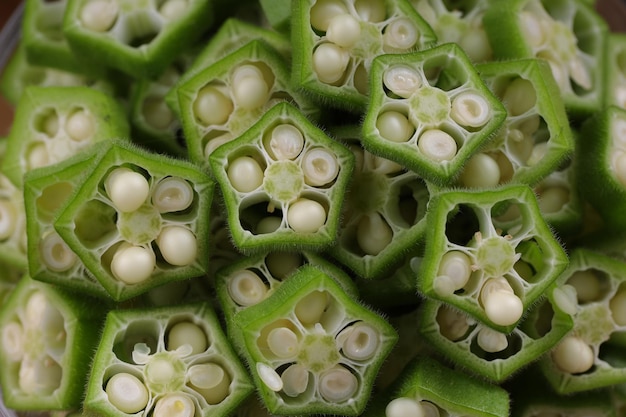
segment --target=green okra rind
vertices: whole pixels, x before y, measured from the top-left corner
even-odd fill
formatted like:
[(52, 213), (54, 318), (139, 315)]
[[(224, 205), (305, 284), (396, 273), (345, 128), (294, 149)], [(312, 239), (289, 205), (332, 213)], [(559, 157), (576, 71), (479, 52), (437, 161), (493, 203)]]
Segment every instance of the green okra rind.
[(0, 328), (2, 335), (0, 362), (0, 383), (3, 387), (4, 403), (12, 409), (25, 411), (62, 410), (79, 407), (82, 401), (93, 352), (99, 341), (101, 326), (109, 306), (88, 297), (78, 297), (59, 288), (33, 280), (25, 274), (0, 311)]
[[(62, 208), (54, 221), (55, 230), (114, 299), (118, 301), (129, 299), (167, 282), (192, 278), (205, 274), (208, 268), (209, 214), (213, 195), (214, 183), (208, 174), (189, 162), (149, 152), (125, 141), (111, 141), (95, 167), (77, 187), (75, 192)], [(126, 175), (127, 180), (118, 181), (119, 174)], [(170, 196), (175, 205), (169, 207)]]
[(282, 33), (288, 33), (290, 29), (292, 12), (291, 14), (291, 6), (292, 0), (260, 0), (260, 5), (264, 16), (267, 20), (270, 26), (275, 30)]

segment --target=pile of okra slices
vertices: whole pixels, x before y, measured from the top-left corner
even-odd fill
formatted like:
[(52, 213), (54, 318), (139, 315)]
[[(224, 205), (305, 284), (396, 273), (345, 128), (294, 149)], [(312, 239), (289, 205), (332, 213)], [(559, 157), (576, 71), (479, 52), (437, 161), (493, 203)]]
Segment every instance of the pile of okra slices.
[(626, 34), (613, 32), (590, 0), (25, 0), (20, 42), (0, 78), (0, 93), (16, 109), (8, 136), (0, 141), (0, 404), (20, 414), (38, 412), (51, 416), (155, 417), (350, 416), (375, 417), (623, 417), (626, 413)]

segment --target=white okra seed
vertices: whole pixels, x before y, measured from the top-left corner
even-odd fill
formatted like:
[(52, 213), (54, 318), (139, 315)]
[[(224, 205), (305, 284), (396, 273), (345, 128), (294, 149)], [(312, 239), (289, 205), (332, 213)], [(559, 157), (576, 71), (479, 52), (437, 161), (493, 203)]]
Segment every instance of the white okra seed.
[(191, 366), (187, 372), (188, 379), (192, 388), (202, 395), (208, 404), (217, 404), (223, 401), (229, 395), (231, 380), (229, 375), (222, 366), (215, 363), (204, 363)]
[(477, 337), (477, 342), (478, 346), (486, 352), (493, 353), (500, 352), (508, 347), (508, 341), (505, 334), (486, 327), (482, 327), (479, 331)]
[(148, 198), (150, 191), (150, 186), (147, 179), (143, 175), (128, 168), (122, 167), (115, 169), (108, 174), (104, 184), (106, 193), (116, 209), (122, 212), (132, 212), (140, 208)]
[(161, 213), (176, 212), (182, 211), (186, 209), (192, 204), (194, 196), (194, 192), (190, 183), (184, 179), (179, 177), (166, 177), (157, 183), (152, 194), (152, 203), (157, 210)]
[(226, 123), (230, 115), (233, 111), (233, 104), (230, 98), (228, 97), (217, 88), (211, 85), (207, 85), (200, 90), (193, 104), (193, 112), (200, 122), (206, 125), (221, 125)]
[(484, 126), (491, 118), (492, 114), (490, 105), (482, 95), (472, 91), (467, 91), (461, 93), (453, 98), (451, 105), (450, 117), (463, 127), (478, 128)]
[(0, 200), (0, 240), (5, 240), (12, 236), (15, 230), (17, 222), (17, 216), (18, 216), (16, 207), (10, 201), (6, 200)]
[(281, 124), (272, 129), (269, 146), (272, 157), (277, 160), (293, 160), (299, 155), (304, 147), (304, 138), (301, 131), (293, 125), (289, 124)]
[(282, 359), (287, 359), (295, 357), (299, 351), (299, 343), (298, 336), (290, 329), (286, 327), (279, 327), (271, 330), (267, 337), (267, 344), (271, 352), (278, 357)]
[(48, 356), (43, 358), (35, 359), (25, 356), (21, 362), (18, 376), (19, 378), (18, 382), (19, 388), (27, 394), (34, 395), (42, 395), (47, 396), (52, 394), (61, 384), (63, 375), (63, 371), (60, 365)]
[(235, 104), (243, 109), (250, 110), (258, 108), (262, 106), (267, 102), (270, 88), (265, 79), (262, 72), (257, 66), (250, 64), (244, 64), (236, 68), (233, 72), (231, 79), (231, 87)]
[(173, 21), (177, 20), (181, 18), (185, 15), (189, 5), (187, 0), (167, 0), (159, 7), (159, 12), (166, 20)]
[(257, 274), (248, 270), (243, 270), (233, 273), (228, 279), (228, 292), (233, 301), (239, 305), (245, 307), (257, 304), (266, 297), (268, 289), (266, 285)]
[(154, 97), (149, 97), (144, 100), (141, 110), (141, 114), (148, 125), (159, 130), (163, 130), (167, 129), (175, 118), (173, 113), (162, 98)]
[(243, 156), (237, 158), (230, 163), (227, 169), (227, 175), (234, 189), (240, 192), (250, 192), (256, 189), (262, 185), (264, 177), (264, 174), (262, 169), (258, 162), (253, 158), (248, 156)]
[(110, 268), (114, 277), (123, 282), (130, 285), (143, 282), (150, 278), (156, 265), (156, 259), (154, 253), (151, 249), (138, 246), (134, 246), (127, 243), (122, 243), (116, 250), (112, 258)]
[(348, 369), (338, 365), (326, 371), (320, 376), (319, 383), (319, 392), (324, 399), (332, 403), (339, 403), (347, 400), (352, 397), (358, 391), (358, 380)]
[(40, 247), (41, 261), (50, 271), (57, 272), (61, 272), (66, 271), (76, 264), (78, 258), (75, 254), (56, 232), (50, 232), (40, 242)]
[(208, 340), (205, 331), (198, 325), (194, 323), (185, 321), (175, 324), (170, 330), (167, 337), (167, 346), (168, 350), (172, 351), (184, 345), (191, 345), (191, 354), (196, 354), (204, 352), (208, 346)]
[(165, 261), (171, 265), (178, 266), (186, 266), (191, 264), (197, 259), (198, 251), (198, 245), (196, 237), (192, 231), (186, 227), (182, 226), (168, 226), (163, 228), (156, 240), (156, 243)]
[(408, 98), (418, 90), (422, 86), (422, 81), (419, 73), (410, 67), (402, 65), (396, 65), (389, 68), (384, 72), (383, 81), (386, 88), (396, 95), (403, 98)]
[(557, 287), (553, 290), (553, 294), (554, 304), (560, 309), (567, 314), (572, 315), (576, 314), (578, 308), (577, 293), (575, 287), (567, 284)]
[(282, 373), (281, 378), (283, 385), (282, 391), (288, 396), (296, 397), (306, 391), (309, 381), (309, 372), (305, 366), (298, 364), (294, 364), (290, 366)]
[(583, 60), (578, 57), (573, 57), (568, 63), (568, 68), (570, 75), (571, 79), (579, 86), (586, 90), (590, 90), (593, 86), (593, 81), (590, 73), (588, 69), (585, 65)]
[(350, 58), (350, 56), (348, 52), (339, 46), (331, 43), (323, 43), (316, 48), (313, 52), (313, 69), (321, 83), (333, 84), (338, 82), (345, 74)]
[(322, 291), (313, 291), (304, 297), (295, 305), (294, 312), (298, 320), (304, 325), (312, 325), (320, 322), (323, 314), (327, 307), (329, 302), (327, 293)]
[(476, 27), (465, 33), (463, 37), (458, 40), (458, 44), (466, 53), (472, 62), (476, 63), (490, 61), (492, 57), (493, 53), (489, 39), (484, 29)]
[(85, 28), (98, 32), (104, 32), (110, 29), (117, 19), (119, 11), (119, 7), (116, 0), (93, 0), (84, 5), (80, 13), (80, 20)]
[(511, 116), (517, 116), (527, 112), (535, 106), (537, 100), (536, 91), (532, 82), (524, 78), (518, 77), (509, 83), (502, 96), (502, 101)]
[(281, 281), (285, 279), (295, 271), (299, 267), (303, 264), (303, 260), (299, 254), (286, 252), (272, 252), (266, 256), (265, 263), (272, 277)]
[(460, 312), (452, 308), (445, 306), (443, 306), (438, 310), (436, 320), (439, 327), (439, 331), (441, 335), (452, 341), (456, 341), (462, 338), (466, 334), (469, 329), (470, 324), (467, 317)]
[(547, 142), (536, 143), (533, 147), (531, 154), (525, 163), (529, 166), (533, 166), (538, 164), (544, 157), (547, 153), (549, 149)]
[(256, 234), (263, 234), (272, 233), (276, 231), (281, 227), (282, 221), (280, 217), (274, 216), (268, 216), (261, 219), (257, 224), (255, 230)]
[[(453, 250), (447, 252), (443, 255), (439, 266), (438, 275), (435, 280), (435, 289), (439, 294), (439, 290), (443, 291), (441, 295), (450, 295), (456, 291), (464, 287), (468, 281), (472, 272), (472, 262), (468, 255), (462, 252)], [(439, 288), (439, 281), (441, 281), (447, 284)]]
[(515, 294), (512, 288), (505, 278), (502, 277), (498, 278), (493, 278), (486, 281), (483, 286), (480, 293), (480, 300), (488, 319), (497, 325), (506, 326), (516, 323), (522, 316), (524, 310), (522, 302)]
[(147, 389), (143, 382), (132, 374), (122, 372), (114, 375), (107, 382), (105, 390), (110, 403), (119, 410), (128, 414), (133, 414), (145, 409), (149, 400), (149, 394)]
[(404, 114), (396, 111), (386, 111), (379, 114), (376, 123), (376, 127), (378, 130), (381, 137), (387, 140), (398, 143), (405, 142), (409, 140), (415, 131), (415, 128)]
[(618, 326), (626, 326), (626, 287), (622, 286), (611, 299), (609, 303), (609, 306), (613, 320)]
[(423, 409), (419, 402), (414, 399), (406, 397), (400, 397), (394, 399), (387, 404), (385, 411), (385, 417), (426, 417)]
[(260, 362), (256, 362), (256, 370), (262, 382), (271, 390), (275, 392), (281, 391), (283, 388), (283, 381), (280, 376), (273, 368), (266, 364)]
[(423, 132), (418, 141), (418, 148), (425, 157), (433, 161), (438, 162), (447, 161), (452, 159), (456, 156), (457, 150), (457, 144), (453, 137), (444, 131), (437, 129), (433, 129)]
[(500, 167), (495, 159), (485, 153), (480, 152), (473, 155), (467, 162), (459, 178), (460, 182), (466, 187), (471, 188), (488, 188), (496, 186), (500, 183), (501, 177)]
[(566, 204), (570, 203), (570, 190), (564, 186), (549, 186), (541, 191), (538, 201), (539, 207), (543, 213), (556, 213), (562, 210)]
[(71, 140), (78, 142), (85, 141), (93, 137), (96, 131), (96, 124), (93, 115), (85, 110), (79, 110), (72, 113), (67, 119), (65, 125), (65, 131)]
[(303, 156), (301, 164), (304, 177), (305, 183), (312, 186), (323, 186), (328, 184), (335, 180), (339, 172), (339, 164), (335, 155), (327, 149), (321, 148), (314, 148), (307, 151)]
[(422, 407), (424, 412), (424, 417), (440, 417), (441, 413), (439, 408), (434, 404), (431, 402), (423, 400), (419, 402)]
[(362, 322), (358, 322), (342, 331), (338, 336), (338, 340), (342, 340), (342, 344), (341, 348), (343, 353), (347, 358), (359, 361), (364, 361), (370, 359), (377, 353), (380, 342), (380, 334), (377, 329), (370, 325)]
[(230, 133), (225, 133), (218, 136), (212, 138), (208, 140), (204, 148), (204, 155), (207, 159), (213, 152), (216, 149), (220, 146), (232, 140), (234, 136)]
[(521, 27), (524, 34), (524, 38), (534, 47), (539, 47), (545, 42), (546, 38), (546, 34), (544, 30), (544, 26), (541, 22), (540, 18), (531, 12), (527, 11), (521, 11), (519, 15), (519, 19), (521, 24)]
[(386, 19), (386, 5), (384, 0), (356, 0), (354, 3), (354, 7), (357, 13), (362, 20), (369, 22), (380, 22)]
[(390, 226), (378, 212), (371, 212), (362, 216), (358, 223), (356, 233), (356, 238), (358, 246), (368, 255), (375, 256), (385, 249), (391, 242), (393, 238), (393, 232)]
[(579, 337), (572, 335), (564, 337), (552, 352), (552, 358), (556, 366), (562, 371), (567, 373), (576, 374), (586, 372), (594, 365), (595, 359), (595, 354), (590, 346), (583, 340)]
[(301, 198), (292, 203), (287, 212), (287, 220), (291, 228), (298, 233), (315, 233), (325, 224), (327, 214), (325, 208), (319, 203), (313, 200)]
[(25, 344), (24, 335), (24, 330), (21, 324), (16, 321), (12, 321), (2, 326), (2, 346), (4, 354), (10, 361), (20, 361), (24, 355)]
[(358, 20), (348, 13), (342, 13), (344, 14), (339, 14), (331, 18), (328, 24), (326, 36), (329, 41), (342, 47), (348, 48), (354, 45), (359, 40), (361, 33), (360, 24)]
[(30, 295), (26, 303), (25, 310), (25, 314), (23, 324), (26, 328), (37, 329), (48, 332), (51, 334), (59, 334), (65, 332), (65, 321), (60, 311), (55, 306), (51, 300), (41, 291), (36, 291)]
[(338, 15), (347, 13), (347, 9), (341, 0), (317, 0), (310, 11), (310, 24), (315, 29), (322, 32), (326, 32), (332, 18)]
[(30, 170), (46, 166), (50, 163), (50, 156), (46, 144), (41, 142), (38, 142), (30, 146), (26, 156), (27, 162), (27, 168)]
[(407, 51), (414, 47), (419, 38), (419, 32), (412, 20), (406, 17), (400, 17), (391, 21), (385, 29), (383, 35), (383, 43), (385, 47), (391, 51)]
[(195, 413), (195, 405), (191, 398), (187, 395), (176, 393), (170, 393), (162, 397), (156, 402), (153, 414), (153, 417), (194, 417)]
[(567, 281), (567, 284), (575, 288), (578, 302), (583, 303), (587, 303), (599, 300), (602, 296), (602, 291), (603, 291), (601, 279), (594, 270), (590, 269), (580, 270), (574, 272)]

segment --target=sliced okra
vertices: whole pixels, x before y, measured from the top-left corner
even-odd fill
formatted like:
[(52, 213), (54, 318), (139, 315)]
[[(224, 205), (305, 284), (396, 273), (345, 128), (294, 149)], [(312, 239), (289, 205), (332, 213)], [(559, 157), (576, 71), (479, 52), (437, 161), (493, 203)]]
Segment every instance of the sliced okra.
[(365, 417), (372, 416), (396, 417), (433, 416), (508, 417), (510, 410), (509, 404), (510, 400), (507, 391), (500, 387), (445, 366), (439, 362), (427, 356), (423, 356), (412, 360), (403, 371), (397, 382), (384, 394), (374, 400), (371, 408), (366, 412)]
[(626, 109), (626, 34), (620, 33), (609, 33), (607, 36), (607, 46), (606, 61), (604, 67), (604, 79), (606, 83), (605, 90), (605, 105), (609, 106), (613, 105), (622, 108)]
[(363, 146), (372, 153), (399, 163), (414, 171), (425, 179), (440, 184), (450, 184), (459, 173), (462, 167), (495, 132), (506, 118), (506, 111), (503, 105), (487, 87), (463, 50), (457, 44), (449, 43), (426, 50), (409, 54), (384, 55), (374, 59), (370, 74), (371, 96), (362, 128)]
[(516, 0), (493, 2), (484, 15), (483, 24), (492, 46), (495, 59), (538, 58), (548, 61), (554, 77), (560, 89), (565, 106), (572, 115), (579, 116), (589, 115), (603, 104), (603, 72), (605, 45), (608, 26), (595, 10), (587, 4), (565, 0)]
[(284, 58), (270, 46), (261, 40), (252, 40), (233, 52), (216, 61), (177, 87), (182, 122), (190, 160), (208, 166), (209, 155), (219, 146), (236, 138), (261, 118), (266, 111), (278, 102), (292, 101), (305, 115), (314, 118), (319, 109), (305, 96), (291, 87), (288, 69)]
[(289, 247), (300, 249), (321, 249), (329, 246), (335, 242), (344, 194), (353, 168), (354, 156), (346, 147), (328, 137), (325, 133), (315, 126), (293, 105), (283, 102), (271, 108), (249, 129), (238, 138), (219, 147), (211, 155), (209, 161), (224, 198), (228, 217), (229, 228), (235, 245), (242, 251), (267, 251)]
[(104, 93), (85, 86), (75, 87), (47, 87), (31, 86), (26, 89), (17, 106), (14, 121), (9, 135), (5, 160), (2, 167), (4, 174), (17, 186), (21, 188), (24, 174), (30, 170), (59, 162), (89, 147), (96, 142), (107, 141), (113, 138), (127, 139), (129, 135), (129, 128), (125, 113), (120, 104)]
[(208, 303), (199, 303), (168, 307), (110, 311), (107, 317), (101, 339), (96, 351), (83, 406), (86, 411), (111, 416), (124, 416), (130, 414), (141, 417), (200, 416), (204, 417), (213, 416), (220, 417), (230, 415), (253, 390), (253, 386), (247, 373), (222, 330), (217, 316)]
[(240, 327), (246, 346), (245, 355), (257, 389), (270, 412), (276, 414), (332, 414), (356, 416), (361, 414), (369, 398), (377, 372), (397, 340), (397, 333), (382, 317), (362, 306), (323, 271), (311, 264), (302, 267), (279, 287), (275, 292), (262, 302), (239, 312), (235, 317), (235, 324)]
[(548, 62), (536, 59), (521, 59), (502, 62), (493, 62), (481, 64), (476, 67), (488, 87), (503, 103), (507, 111), (507, 116), (502, 126), (486, 146), (470, 158), (459, 177), (460, 185), (473, 188), (487, 188), (504, 183), (523, 183), (532, 185), (558, 168), (561, 163), (574, 152), (574, 139), (558, 86), (554, 80)]
[(407, 0), (373, 0), (369, 1), (349, 0), (308, 0), (293, 3), (292, 11), (291, 32), (294, 41), (293, 54), (292, 79), (297, 86), (315, 95), (324, 103), (330, 103), (337, 107), (360, 111), (365, 109), (369, 92), (369, 73), (372, 60), (377, 56), (384, 54), (402, 53), (425, 49), (433, 45), (437, 39), (433, 31)]
[(431, 197), (427, 219), (428, 226), (423, 259), (417, 269), (417, 283), (419, 290), (429, 296), (451, 304), (487, 326), (504, 333), (510, 332), (522, 318), (526, 310), (540, 298), (548, 287), (566, 268), (568, 260), (564, 250), (543, 219), (534, 194), (528, 186), (509, 186), (487, 191), (443, 191)]
[(155, 2), (138, 2), (134, 0), (67, 0), (67, 7), (63, 23), (63, 32), (74, 53), (108, 68), (115, 68), (137, 79), (158, 77), (173, 62), (180, 52), (181, 45), (191, 45), (208, 28), (213, 24), (214, 0), (188, 2), (175, 0), (166, 0)]
[(404, 255), (422, 239), (426, 226), (424, 220), (430, 192), (425, 181), (413, 172), (392, 161), (372, 154), (362, 148), (359, 138), (361, 133), (357, 127), (348, 127), (334, 135), (340, 140), (346, 143), (355, 156), (355, 167), (345, 199), (340, 230), (337, 243), (328, 253), (364, 279), (380, 279), (401, 263)]
[[(0, 261), (16, 269), (22, 273), (26, 272), (28, 265), (27, 256), (28, 258), (26, 223), (27, 219), (24, 202), (24, 198), (22, 190), (14, 185), (4, 173), (0, 173)], [(6, 163), (4, 152), (4, 148), (7, 143), (6, 139), (0, 139), (0, 166), (4, 166)]]
[(213, 195), (214, 184), (208, 175), (193, 164), (145, 151), (125, 142), (109, 142), (109, 146), (86, 178), (77, 186), (77, 190), (60, 211), (54, 222), (54, 228), (64, 241), (76, 254), (91, 274), (98, 280), (113, 299), (120, 301), (136, 296), (165, 283), (196, 277), (206, 273), (208, 266), (209, 213)]
[(107, 307), (87, 297), (77, 297), (54, 286), (33, 280), (26, 274), (0, 310), (0, 380), (3, 390), (5, 405), (16, 410), (63, 410), (80, 406), (91, 362), (92, 353), (97, 345)]

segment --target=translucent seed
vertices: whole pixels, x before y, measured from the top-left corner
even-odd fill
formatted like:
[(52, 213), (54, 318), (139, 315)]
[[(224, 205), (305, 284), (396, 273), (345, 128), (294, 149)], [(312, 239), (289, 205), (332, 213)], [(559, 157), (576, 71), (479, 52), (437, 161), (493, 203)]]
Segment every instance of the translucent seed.
[(418, 72), (407, 66), (399, 65), (395, 65), (386, 70), (383, 76), (383, 81), (386, 88), (396, 95), (403, 98), (408, 98), (418, 90), (422, 84), (421, 78)]
[(187, 372), (187, 375), (191, 388), (200, 393), (209, 404), (217, 404), (221, 402), (228, 396), (230, 389), (231, 378), (221, 365), (214, 363), (204, 363), (190, 366)]
[(341, 346), (342, 352), (347, 358), (359, 361), (364, 361), (370, 359), (377, 353), (380, 342), (380, 334), (377, 329), (370, 325), (362, 322), (359, 322), (345, 329), (338, 335), (337, 339), (342, 341)]
[(613, 320), (618, 326), (626, 326), (626, 287), (621, 287), (611, 299), (609, 303), (609, 306)]
[(326, 221), (326, 210), (321, 204), (315, 201), (304, 198), (301, 198), (292, 203), (287, 212), (287, 220), (290, 226), (295, 232), (302, 233), (313, 233), (318, 232), (321, 227), (323, 227)]
[(497, 325), (506, 326), (514, 324), (522, 317), (523, 311), (523, 305), (520, 299), (516, 296), (508, 282), (503, 278), (494, 278), (488, 280), (482, 287), (480, 295), (480, 300), (484, 308), (488, 319)]
[(586, 269), (588, 270), (580, 270), (573, 273), (567, 281), (567, 284), (575, 288), (577, 296), (578, 302), (583, 303), (587, 303), (600, 300), (603, 294), (602, 282), (600, 278), (594, 270)]
[(391, 242), (393, 238), (393, 232), (391, 228), (382, 216), (377, 212), (371, 212), (362, 216), (357, 225), (356, 238), (358, 246), (368, 255), (375, 256), (385, 249)]
[(151, 97), (143, 101), (141, 112), (145, 121), (151, 126), (157, 129), (162, 130), (167, 129), (174, 120), (174, 116), (172, 112), (166, 104), (164, 100), (159, 98)]
[(438, 271), (438, 275), (435, 279), (434, 287), (436, 292), (443, 296), (447, 296), (451, 295), (456, 291), (464, 287), (468, 281), (472, 272), (471, 268), (472, 262), (468, 256), (462, 252), (458, 251), (448, 251), (442, 257)]
[(230, 163), (227, 169), (227, 175), (234, 189), (240, 192), (250, 192), (256, 189), (262, 185), (264, 177), (263, 171), (260, 165), (254, 158), (247, 156), (243, 156), (237, 158)]
[(457, 145), (453, 137), (444, 131), (436, 129), (432, 129), (424, 132), (420, 137), (418, 141), (418, 148), (426, 158), (436, 162), (448, 161), (454, 158), (457, 152)]
[(15, 230), (17, 222), (17, 211), (14, 205), (10, 201), (0, 200), (0, 240), (5, 240), (12, 236)]
[(59, 364), (47, 356), (41, 359), (33, 359), (25, 356), (20, 364), (18, 386), (24, 393), (35, 396), (40, 395), (49, 396), (60, 386), (63, 375), (63, 371)]
[(400, 397), (394, 399), (387, 404), (385, 411), (385, 417), (424, 417), (424, 411), (421, 406), (419, 402), (411, 398), (404, 397)]
[(576, 314), (578, 308), (577, 295), (576, 289), (570, 285), (566, 284), (558, 287), (553, 290), (553, 297), (555, 305), (560, 309), (567, 314), (572, 315)]
[(161, 213), (176, 212), (182, 211), (190, 207), (193, 201), (194, 195), (193, 189), (189, 182), (179, 177), (166, 177), (158, 182), (152, 193), (152, 203), (157, 210)]
[(241, 306), (245, 307), (257, 304), (265, 298), (268, 290), (266, 285), (257, 274), (248, 270), (242, 270), (234, 273), (228, 278), (228, 289), (230, 296), (234, 302)]
[(489, 155), (484, 153), (477, 153), (470, 158), (466, 164), (459, 178), (460, 182), (466, 187), (471, 188), (488, 188), (496, 186), (500, 183), (501, 175), (500, 168), (496, 160)]
[(271, 152), (271, 156), (277, 160), (293, 160), (300, 154), (304, 146), (304, 138), (301, 131), (293, 125), (289, 124), (280, 124), (273, 129), (271, 133), (271, 137), (269, 145)]
[(552, 358), (558, 368), (562, 371), (567, 373), (576, 374), (586, 372), (594, 365), (595, 359), (595, 355), (592, 349), (587, 343), (577, 336), (565, 336), (552, 352)]
[(122, 244), (115, 252), (112, 259), (110, 268), (114, 277), (123, 282), (130, 285), (140, 283), (146, 281), (152, 274), (156, 265), (156, 259), (152, 250), (147, 248), (126, 244)]
[(354, 3), (354, 7), (357, 13), (362, 20), (369, 22), (380, 22), (386, 19), (386, 6), (384, 0), (356, 0)]
[(195, 413), (195, 407), (194, 403), (190, 397), (186, 395), (174, 393), (169, 393), (159, 399), (156, 403), (152, 417), (194, 417)]
[(349, 62), (350, 56), (348, 52), (339, 46), (331, 43), (323, 43), (316, 48), (313, 53), (313, 69), (317, 76), (320, 82), (327, 84), (333, 84), (341, 80), (345, 73)]
[(319, 382), (319, 392), (324, 399), (332, 403), (339, 403), (352, 398), (358, 389), (358, 380), (350, 371), (340, 366), (335, 366), (335, 367), (321, 374)]
[(168, 350), (175, 350), (181, 346), (188, 345), (192, 348), (191, 354), (196, 354), (204, 352), (208, 346), (208, 340), (205, 331), (197, 324), (189, 322), (180, 322), (173, 326), (170, 330), (167, 337), (167, 346)]
[(508, 347), (508, 341), (505, 334), (496, 331), (492, 329), (486, 327), (482, 327), (479, 331), (477, 337), (477, 344), (486, 352), (494, 353), (502, 351)]
[(450, 115), (455, 122), (464, 127), (475, 128), (483, 127), (491, 118), (492, 114), (490, 105), (483, 96), (474, 92), (468, 91), (459, 94), (453, 98), (451, 105), (451, 110)]
[(183, 17), (186, 13), (188, 8), (188, 4), (187, 0), (166, 0), (159, 9), (159, 13), (166, 19), (170, 21), (174, 21), (179, 19)]
[(92, 0), (94, 1), (87, 2), (80, 12), (80, 20), (85, 28), (98, 32), (104, 32), (110, 29), (117, 19), (119, 11), (119, 7), (116, 0)]
[(532, 83), (528, 80), (524, 78), (518, 77), (508, 84), (502, 96), (502, 101), (511, 116), (516, 116), (525, 113), (531, 109), (536, 105), (537, 98), (536, 91)]
[(148, 391), (143, 382), (131, 374), (122, 372), (112, 376), (107, 383), (105, 389), (110, 403), (119, 410), (128, 414), (134, 414), (146, 408), (149, 398)]
[(320, 291), (312, 291), (300, 300), (296, 305), (294, 309), (295, 314), (299, 321), (304, 325), (312, 325), (320, 322), (323, 314), (327, 307), (328, 303), (328, 296), (326, 292)]
[(273, 354), (282, 359), (287, 359), (295, 357), (299, 351), (299, 341), (297, 336), (291, 329), (284, 327), (279, 327), (271, 330), (267, 337), (267, 343), (270, 350)]
[(21, 324), (15, 321), (11, 321), (11, 322), (4, 324), (2, 328), (2, 343), (3, 355), (11, 361), (20, 361), (24, 355), (25, 345), (24, 334), (24, 330)]
[(340, 14), (333, 17), (329, 20), (326, 36), (329, 41), (342, 47), (348, 48), (354, 45), (359, 40), (361, 33), (360, 24), (358, 20), (348, 13)]
[(419, 33), (416, 26), (411, 19), (405, 17), (401, 17), (393, 20), (385, 29), (383, 35), (383, 43), (386, 48), (384, 49), (391, 51), (407, 51), (414, 47), (419, 38)]
[(462, 338), (467, 333), (470, 324), (466, 316), (460, 312), (450, 307), (443, 306), (438, 310), (436, 319), (439, 329), (441, 335), (452, 341), (456, 341)]
[(231, 78), (231, 86), (235, 103), (239, 107), (248, 110), (256, 109), (264, 105), (268, 99), (270, 85), (269, 87), (261, 71), (257, 66), (250, 64), (238, 66), (234, 71)]
[(93, 115), (84, 110), (79, 110), (71, 114), (66, 121), (65, 126), (65, 130), (70, 139), (77, 142), (85, 141), (93, 137), (96, 131), (96, 126)]
[(313, 28), (322, 32), (326, 32), (332, 18), (338, 15), (347, 13), (347, 9), (341, 0), (317, 0), (310, 11), (310, 22)]
[(41, 261), (50, 271), (57, 272), (67, 271), (75, 265), (77, 261), (77, 256), (61, 238), (57, 233), (51, 232), (44, 237), (40, 242), (40, 247)]
[(110, 172), (105, 181), (105, 190), (109, 198), (117, 210), (123, 212), (132, 212), (140, 208), (148, 198), (150, 191), (150, 186), (147, 179), (141, 174), (130, 169), (122, 167), (123, 168), (117, 168)]
[(186, 266), (191, 264), (197, 259), (198, 251), (198, 245), (196, 237), (193, 232), (186, 227), (182, 226), (170, 226), (163, 228), (156, 240), (156, 243), (159, 248), (161, 254), (167, 263), (176, 266)]
[(232, 100), (214, 86), (208, 85), (203, 88), (199, 91), (196, 99), (193, 105), (193, 110), (196, 117), (205, 125), (221, 125), (227, 122), (228, 119), (233, 110), (233, 105)]
[(396, 111), (385, 111), (378, 116), (376, 124), (376, 127), (379, 131), (380, 136), (385, 139), (394, 142), (399, 143), (408, 141), (412, 136), (415, 131), (415, 128), (404, 114)]
[(283, 388), (283, 382), (280, 376), (274, 369), (267, 365), (259, 362), (257, 362), (256, 367), (257, 372), (262, 382), (271, 390), (275, 392), (281, 391)]
[(538, 202), (539, 207), (543, 213), (556, 213), (562, 210), (566, 204), (570, 203), (570, 193), (569, 189), (563, 186), (550, 186), (541, 191)]
[(306, 391), (309, 380), (309, 373), (306, 367), (299, 364), (293, 364), (286, 369), (281, 376), (283, 386), (282, 390), (287, 396), (296, 397)]
[(339, 172), (339, 164), (335, 155), (327, 149), (321, 148), (314, 148), (307, 151), (303, 156), (301, 164), (306, 184), (317, 187), (326, 185), (335, 180)]

